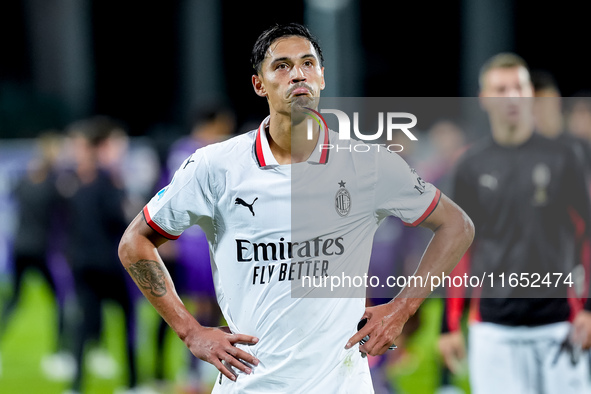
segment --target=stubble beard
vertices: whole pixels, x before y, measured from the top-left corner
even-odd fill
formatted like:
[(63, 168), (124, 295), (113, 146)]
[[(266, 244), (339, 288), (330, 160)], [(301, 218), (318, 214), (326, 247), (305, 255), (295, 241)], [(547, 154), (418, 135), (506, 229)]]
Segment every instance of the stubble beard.
[(315, 107), (315, 98), (308, 96), (297, 96), (292, 98), (291, 103), (291, 110), (292, 124), (295, 125), (299, 124), (306, 119), (307, 115), (307, 108), (311, 108)]

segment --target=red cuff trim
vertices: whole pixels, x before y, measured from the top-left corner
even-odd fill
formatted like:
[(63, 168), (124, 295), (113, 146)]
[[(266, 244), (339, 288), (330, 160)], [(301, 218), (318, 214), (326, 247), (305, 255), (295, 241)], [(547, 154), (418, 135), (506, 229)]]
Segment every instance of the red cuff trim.
[(440, 200), (441, 194), (440, 190), (438, 188), (434, 197), (434, 198), (429, 206), (423, 214), (422, 216), (412, 223), (409, 223), (403, 222), (405, 226), (411, 227), (415, 227), (421, 224), (433, 211), (437, 206)]
[(157, 232), (164, 237), (171, 240), (175, 240), (179, 238), (181, 236), (175, 236), (168, 233), (162, 229), (151, 219), (147, 206), (145, 206), (143, 210), (144, 219), (145, 219), (147, 224), (155, 231)]

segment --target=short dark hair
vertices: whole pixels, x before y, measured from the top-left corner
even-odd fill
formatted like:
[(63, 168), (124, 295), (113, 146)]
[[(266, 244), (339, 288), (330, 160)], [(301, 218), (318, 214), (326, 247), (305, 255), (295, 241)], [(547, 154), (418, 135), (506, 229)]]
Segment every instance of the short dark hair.
[(190, 114), (190, 120), (189, 118), (191, 128), (200, 126), (206, 124), (210, 123), (216, 120), (221, 116), (227, 116), (234, 117), (234, 112), (230, 106), (227, 103), (219, 101), (213, 101), (195, 108)]
[(254, 44), (251, 56), (251, 63), (257, 74), (259, 73), (268, 49), (271, 44), (276, 40), (283, 37), (296, 36), (307, 39), (313, 46), (317, 53), (320, 62), (320, 66), (322, 66), (324, 61), (323, 55), (318, 41), (305, 26), (295, 23), (290, 23), (282, 25), (277, 24), (264, 31), (258, 38)]
[(92, 147), (97, 147), (110, 137), (119, 133), (125, 133), (125, 127), (123, 123), (108, 116), (99, 115), (74, 122), (66, 129), (70, 135), (76, 135), (85, 138)]
[(531, 80), (535, 91), (548, 90), (552, 90), (558, 93), (560, 93), (557, 82), (556, 81), (552, 74), (547, 71), (543, 70), (533, 70), (531, 73)]

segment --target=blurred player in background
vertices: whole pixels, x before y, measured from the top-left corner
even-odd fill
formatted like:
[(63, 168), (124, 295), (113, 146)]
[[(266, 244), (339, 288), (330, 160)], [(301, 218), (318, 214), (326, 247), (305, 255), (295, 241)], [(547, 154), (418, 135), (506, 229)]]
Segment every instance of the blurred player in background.
[[(591, 145), (589, 140), (584, 140), (583, 137), (566, 132), (565, 116), (563, 114), (563, 100), (557, 83), (551, 74), (542, 70), (532, 71), (531, 77), (534, 90), (535, 99), (534, 108), (534, 116), (536, 131), (546, 137), (563, 143), (570, 147), (582, 162), (587, 172), (588, 177), (591, 170)], [(566, 98), (567, 103), (573, 102), (576, 106), (576, 99), (570, 98)]]
[[(591, 347), (591, 299), (582, 306), (581, 295), (572, 294), (563, 288), (555, 292), (547, 287), (521, 289), (501, 286), (496, 277), (501, 273), (518, 275), (551, 272), (568, 274), (579, 262), (580, 254), (575, 251), (578, 231), (584, 231), (585, 237), (589, 238), (590, 210), (583, 166), (567, 146), (534, 133), (533, 102), (533, 89), (526, 63), (515, 54), (499, 54), (485, 63), (480, 73), (481, 103), (490, 118), (492, 137), (470, 149), (458, 166), (455, 177), (454, 199), (473, 218), (476, 229), (476, 237), (473, 245), (453, 274), (462, 275), (466, 270), (471, 274), (491, 273), (495, 274), (495, 287), (484, 286), (472, 301), (469, 330), (469, 353), (470, 381), (473, 393), (582, 393), (591, 391), (588, 358), (580, 356), (580, 350)], [(460, 324), (463, 298), (449, 298), (444, 319), (444, 330), (439, 345), (446, 363), (452, 371), (457, 371), (460, 360), (464, 354), (464, 344)], [(465, 289), (455, 288), (449, 295), (460, 297)], [(520, 298), (547, 294), (554, 298)]]
[(557, 84), (553, 76), (548, 72), (541, 70), (535, 70), (531, 72), (531, 80), (536, 98), (534, 108), (534, 118), (536, 131), (548, 138), (556, 138), (565, 132), (564, 118), (562, 112), (562, 104), (561, 94)]
[[(187, 296), (196, 303), (196, 319), (206, 326), (216, 326), (220, 324), (221, 314), (215, 294), (209, 256), (209, 248), (206, 236), (200, 227), (194, 226), (186, 230), (184, 235), (175, 242), (166, 243), (160, 249), (160, 253), (176, 286), (178, 292), (181, 297)], [(235, 129), (235, 118), (233, 113), (228, 107), (218, 104), (205, 105), (194, 112), (191, 121), (191, 134), (175, 142), (172, 146), (163, 172), (158, 190), (164, 188), (170, 181), (174, 173), (189, 156), (198, 149), (213, 143), (221, 142), (231, 136)], [(212, 365), (191, 356), (189, 371), (189, 389), (193, 391), (206, 389), (210, 391), (215, 380), (208, 377), (207, 371)], [(164, 377), (165, 366), (163, 361), (164, 339), (169, 325), (161, 319), (158, 331), (157, 352), (157, 360), (163, 360), (156, 363), (156, 379), (162, 381)]]
[(426, 160), (422, 167), (418, 167), (421, 173), (424, 173), (426, 178), (431, 180), (442, 192), (451, 194), (453, 191), (453, 171), (460, 157), (465, 153), (466, 149), (465, 133), (459, 125), (450, 120), (440, 120), (431, 127), (428, 132), (428, 140), (433, 152), (430, 155), (430, 159)]
[(45, 132), (37, 140), (37, 153), (28, 164), (26, 172), (15, 188), (14, 193), (18, 208), (17, 230), (14, 243), (14, 270), (12, 292), (2, 308), (0, 316), (0, 343), (21, 296), (23, 281), (28, 270), (37, 270), (46, 281), (55, 297), (57, 317), (57, 332), (58, 338), (56, 347), (58, 351), (53, 359), (58, 362), (51, 365), (52, 378), (71, 378), (74, 368), (72, 356), (66, 352), (65, 309), (64, 284), (58, 282), (59, 276), (52, 272), (49, 259), (56, 242), (55, 231), (59, 200), (56, 184), (56, 163), (62, 151), (62, 137), (55, 132)]
[(590, 143), (591, 143), (591, 91), (584, 91), (578, 93), (568, 101), (567, 116), (567, 126), (569, 133)]
[[(110, 165), (117, 161), (118, 155), (125, 150), (126, 140), (123, 126), (110, 118), (100, 116), (74, 123), (68, 128), (72, 152), (75, 163), (74, 171), (62, 175), (61, 183), (65, 199), (67, 224), (66, 256), (73, 270), (80, 315), (75, 333), (74, 345), (77, 369), (72, 388), (73, 392), (82, 392), (83, 364), (86, 346), (101, 339), (103, 303), (108, 300), (113, 301), (123, 309), (125, 321), (128, 386), (133, 389), (137, 384), (134, 309), (126, 282), (126, 277), (117, 260), (117, 243), (126, 226), (126, 219), (123, 212), (124, 198), (119, 176)], [(114, 362), (105, 352), (95, 352), (90, 354), (91, 369), (109, 378), (117, 372)]]

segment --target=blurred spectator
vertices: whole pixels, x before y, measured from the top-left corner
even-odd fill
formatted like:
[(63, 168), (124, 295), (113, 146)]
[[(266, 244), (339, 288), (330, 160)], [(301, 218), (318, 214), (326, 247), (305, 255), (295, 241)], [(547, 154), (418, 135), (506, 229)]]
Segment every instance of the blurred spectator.
[[(108, 117), (95, 117), (75, 123), (68, 128), (75, 170), (62, 175), (60, 185), (65, 198), (67, 220), (67, 233), (66, 254), (74, 275), (80, 316), (75, 333), (75, 353), (77, 368), (72, 390), (79, 393), (82, 389), (83, 365), (86, 344), (101, 339), (102, 325), (102, 303), (108, 300), (115, 301), (123, 310), (125, 318), (128, 384), (130, 388), (136, 387), (137, 379), (134, 340), (134, 309), (126, 282), (126, 274), (118, 262), (117, 251), (118, 242), (127, 224), (123, 211), (124, 196), (119, 175), (112, 167), (126, 147), (123, 126)], [(105, 351), (95, 350), (88, 355), (90, 369), (104, 377), (111, 377), (117, 369), (112, 358)]]
[(56, 175), (55, 166), (61, 152), (62, 138), (54, 131), (41, 134), (37, 141), (37, 154), (28, 164), (26, 172), (15, 188), (14, 195), (18, 208), (18, 225), (14, 245), (14, 270), (12, 292), (3, 307), (0, 316), (0, 340), (3, 335), (20, 298), (25, 274), (28, 270), (37, 270), (44, 278), (49, 285), (56, 300), (57, 324), (58, 339), (56, 348), (58, 352), (53, 356), (52, 373), (52, 378), (65, 379), (71, 378), (73, 374), (74, 362), (72, 356), (65, 351), (66, 340), (65, 323), (65, 303), (64, 296), (60, 297), (60, 292), (64, 287), (50, 267), (49, 257), (56, 240), (53, 232), (59, 200), (56, 187)]
[[(531, 75), (535, 98), (534, 105), (534, 119), (537, 132), (546, 137), (563, 143), (573, 149), (574, 153), (582, 162), (587, 172), (587, 177), (591, 172), (591, 140), (586, 140), (579, 136), (565, 132), (566, 128), (562, 108), (562, 98), (557, 83), (550, 73), (543, 71), (534, 71)], [(571, 99), (567, 98), (565, 102), (576, 104), (576, 99)]]
[[(175, 241), (166, 243), (158, 249), (181, 296), (189, 296), (196, 304), (196, 316), (198, 321), (207, 326), (216, 326), (220, 325), (221, 313), (217, 301), (213, 283), (209, 255), (209, 247), (205, 233), (197, 225), (185, 230), (182, 237)], [(199, 109), (194, 112), (191, 121), (191, 131), (189, 135), (178, 140), (171, 147), (160, 184), (164, 186), (168, 184), (174, 173), (184, 161), (190, 160), (190, 156), (198, 149), (212, 143), (220, 142), (232, 136), (235, 129), (235, 120), (234, 113), (228, 108), (222, 105), (212, 104)], [(202, 361), (190, 354), (189, 390), (210, 390), (218, 371), (208, 363)], [(157, 360), (163, 360), (164, 340), (168, 325), (162, 318), (158, 331), (157, 354)], [(164, 363), (159, 361), (156, 365), (156, 380), (164, 380)], [(211, 377), (206, 371), (211, 370)]]
[(432, 150), (428, 159), (419, 167), (419, 171), (428, 181), (432, 183), (445, 194), (451, 194), (453, 185), (452, 178), (453, 170), (458, 160), (466, 149), (464, 132), (459, 125), (449, 120), (440, 120), (433, 125), (428, 132), (428, 140)]
[[(151, 141), (135, 138), (129, 145), (129, 149), (125, 152), (123, 159), (119, 161), (116, 171), (121, 174), (126, 194), (125, 207), (126, 216), (130, 222), (135, 215), (139, 212), (153, 194), (155, 186), (161, 173), (161, 167), (157, 152), (154, 148)], [(137, 295), (142, 295), (139, 291)]]
[(591, 91), (581, 92), (569, 100), (569, 105), (567, 111), (567, 127), (569, 132), (574, 135), (587, 141), (591, 141)]
[(550, 73), (540, 70), (534, 70), (531, 74), (531, 80), (533, 85), (535, 98), (534, 111), (534, 118), (536, 131), (549, 138), (556, 138), (565, 131), (562, 110), (562, 105), (561, 94), (554, 78)]

